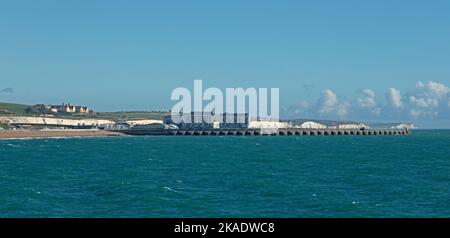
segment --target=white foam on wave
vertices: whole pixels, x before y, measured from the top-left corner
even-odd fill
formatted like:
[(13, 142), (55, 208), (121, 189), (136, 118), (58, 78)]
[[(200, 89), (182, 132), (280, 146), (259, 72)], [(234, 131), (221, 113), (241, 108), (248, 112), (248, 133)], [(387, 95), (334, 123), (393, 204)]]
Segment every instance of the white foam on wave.
[(166, 190), (177, 193), (179, 193), (179, 191), (177, 191), (169, 187), (166, 186), (162, 187)]
[(16, 147), (22, 147), (19, 145), (11, 144), (7, 144), (7, 146)]

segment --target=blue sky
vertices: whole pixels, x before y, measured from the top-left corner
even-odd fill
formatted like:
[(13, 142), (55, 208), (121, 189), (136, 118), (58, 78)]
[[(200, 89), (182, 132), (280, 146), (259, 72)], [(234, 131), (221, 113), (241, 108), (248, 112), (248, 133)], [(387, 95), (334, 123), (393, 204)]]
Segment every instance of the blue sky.
[[(450, 82), (450, 1), (219, 1), (0, 1), (0, 89), (14, 89), (0, 92), (0, 101), (28, 103), (54, 103), (69, 102), (91, 106), (98, 111), (123, 110), (149, 110), (170, 109), (174, 103), (170, 99), (170, 92), (177, 87), (192, 87), (194, 79), (203, 79), (204, 87), (280, 87), (280, 102), (286, 116), (387, 121), (409, 121), (425, 125), (450, 126), (450, 102), (448, 89)], [(396, 97), (391, 88), (399, 91), (400, 98)]]

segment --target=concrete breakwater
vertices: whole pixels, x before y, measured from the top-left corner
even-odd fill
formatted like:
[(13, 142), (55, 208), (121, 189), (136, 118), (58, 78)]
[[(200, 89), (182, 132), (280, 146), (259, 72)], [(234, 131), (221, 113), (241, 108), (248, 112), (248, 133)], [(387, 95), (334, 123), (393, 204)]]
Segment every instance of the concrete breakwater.
[(363, 130), (353, 129), (348, 129), (344, 130), (340, 129), (310, 129), (290, 128), (286, 128), (270, 131), (271, 130), (251, 129), (224, 129), (163, 129), (159, 130), (145, 129), (138, 129), (116, 130), (114, 131), (130, 135), (154, 135), (177, 136), (186, 136), (190, 135), (195, 136), (262, 136), (267, 135), (290, 136), (334, 136), (355, 135), (353, 136), (362, 135), (407, 135), (411, 132), (406, 129), (367, 129)]

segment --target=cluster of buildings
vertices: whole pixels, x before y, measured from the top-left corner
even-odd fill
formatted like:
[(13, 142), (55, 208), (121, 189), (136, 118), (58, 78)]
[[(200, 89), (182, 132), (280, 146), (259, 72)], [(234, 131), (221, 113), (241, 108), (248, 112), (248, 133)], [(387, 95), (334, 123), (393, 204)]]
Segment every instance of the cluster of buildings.
[(69, 103), (63, 103), (59, 105), (44, 105), (44, 108), (48, 111), (52, 113), (75, 113), (88, 114), (94, 111), (90, 110), (87, 106), (80, 106), (72, 105)]
[(74, 113), (81, 114), (90, 114), (94, 112), (94, 111), (90, 109), (86, 106), (71, 105), (70, 103), (61, 103), (63, 104), (56, 105), (38, 104), (28, 107), (26, 110), (27, 113), (35, 114), (39, 115), (50, 114), (76, 114)]

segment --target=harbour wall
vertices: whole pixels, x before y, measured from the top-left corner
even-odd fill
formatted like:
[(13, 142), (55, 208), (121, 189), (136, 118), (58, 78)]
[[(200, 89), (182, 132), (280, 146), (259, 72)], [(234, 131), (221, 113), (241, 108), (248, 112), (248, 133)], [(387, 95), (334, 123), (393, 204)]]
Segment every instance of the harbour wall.
[(367, 129), (363, 130), (355, 129), (312, 129), (290, 128), (285, 128), (274, 130), (248, 129), (184, 129), (171, 129), (151, 130), (139, 129), (117, 130), (114, 131), (130, 135), (154, 135), (177, 136), (190, 136), (188, 135), (197, 136), (262, 136), (266, 135), (289, 136), (338, 136), (351, 135), (355, 136), (374, 135), (407, 135), (411, 132), (406, 129)]

